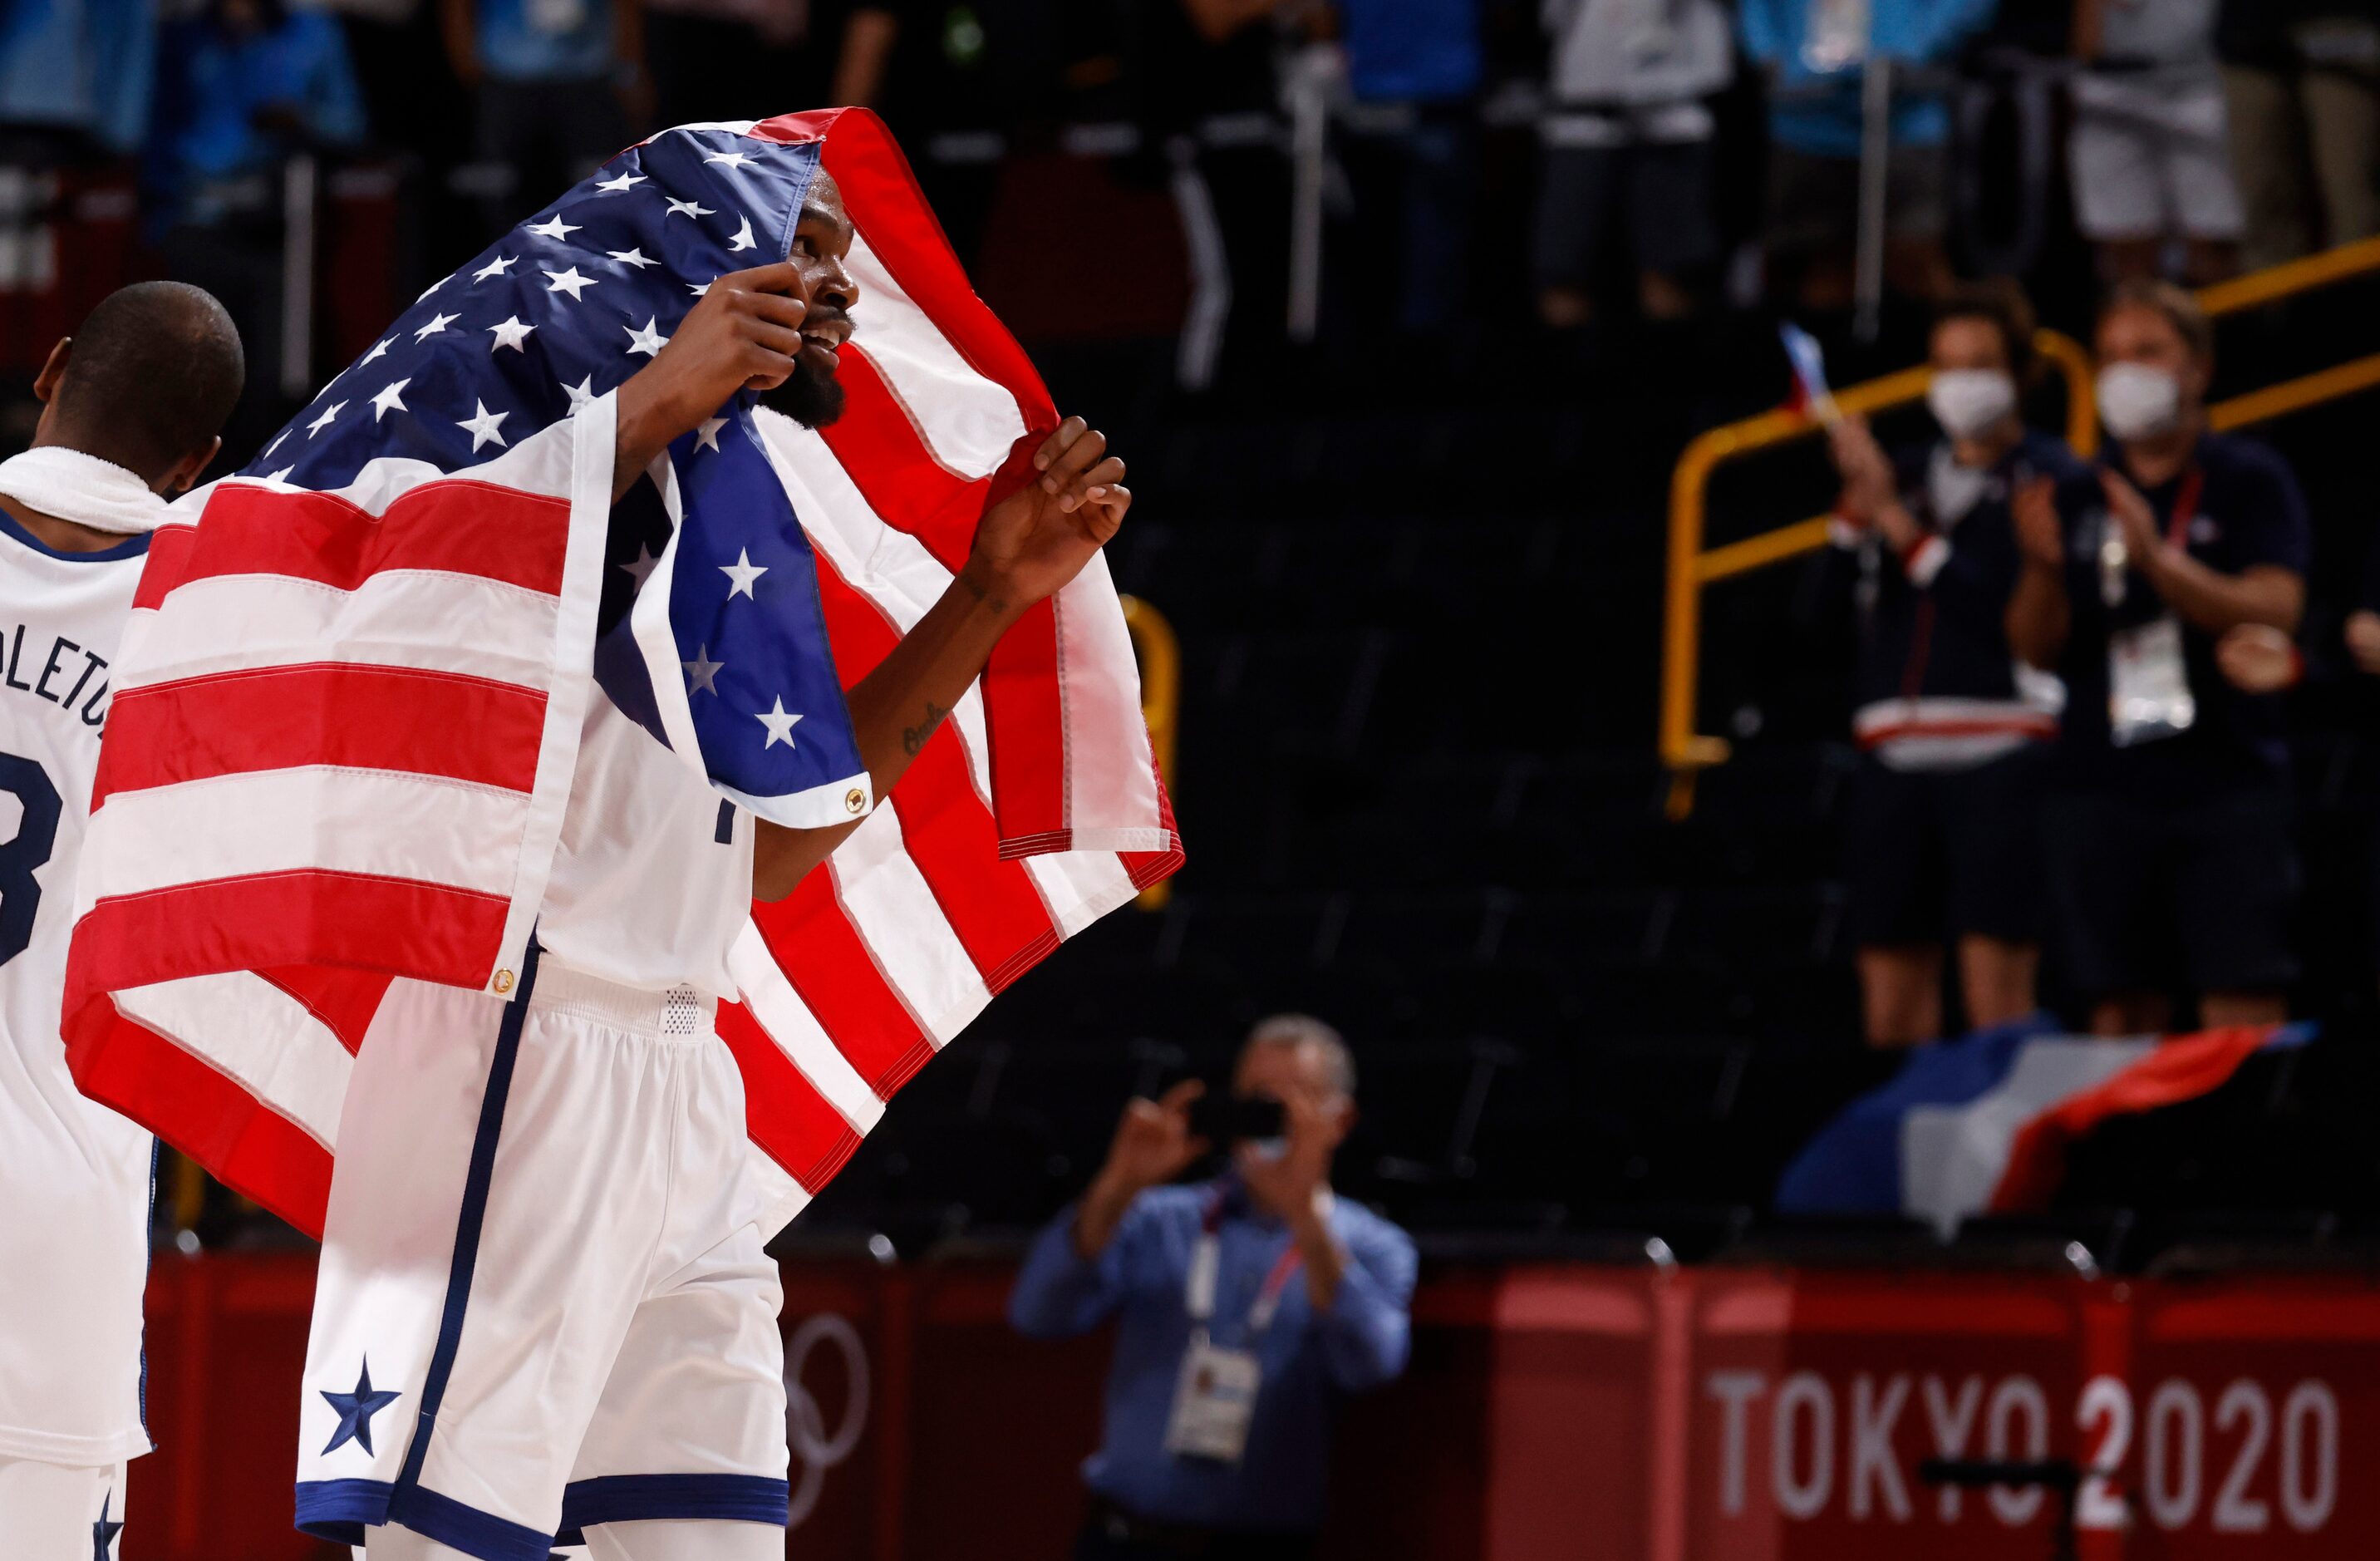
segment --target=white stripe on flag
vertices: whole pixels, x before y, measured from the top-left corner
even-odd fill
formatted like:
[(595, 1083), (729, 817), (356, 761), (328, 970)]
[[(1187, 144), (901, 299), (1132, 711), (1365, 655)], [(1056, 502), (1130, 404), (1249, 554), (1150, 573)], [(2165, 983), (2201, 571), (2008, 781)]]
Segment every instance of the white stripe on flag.
[(116, 994), (117, 1011), (185, 1050), (293, 1123), (327, 1149), (334, 1144), (353, 1060), (334, 1033), (293, 997), (251, 973), (237, 972), (167, 982)]
[(863, 239), (856, 238), (844, 263), (859, 288), (852, 311), (855, 341), (879, 370), (930, 455), (943, 468), (971, 481), (998, 470), (1027, 429), (1012, 393), (975, 370), (898, 285)]
[(946, 1043), (990, 1003), (990, 993), (917, 868), (902, 846), (896, 800), (888, 799), (827, 859), (838, 899), (887, 982), (937, 1048)]
[(882, 1116), (884, 1104), (837, 1047), (789, 983), (756, 927), (747, 921), (729, 954), (729, 970), (752, 1017), (820, 1094), (858, 1132), (865, 1135)]
[[(98, 816), (106, 827), (92, 832), (76, 878), (75, 912), (78, 921), (97, 900), (214, 880), (317, 870), (390, 877), (504, 896), (509, 894), (529, 800), (523, 793), (439, 777), (316, 766), (215, 776), (111, 796)], [(317, 823), (314, 832), (289, 827), (292, 820)]]
[(351, 592), (286, 576), (262, 574), (212, 577), (184, 583), (167, 597), (171, 611), (142, 609), (132, 614), (121, 638), (118, 666), (128, 669), (117, 691), (222, 672), (336, 661), (460, 673), (541, 690), (547, 687), (555, 640), (556, 597), (479, 577), (442, 571), (390, 570), (374, 575)]

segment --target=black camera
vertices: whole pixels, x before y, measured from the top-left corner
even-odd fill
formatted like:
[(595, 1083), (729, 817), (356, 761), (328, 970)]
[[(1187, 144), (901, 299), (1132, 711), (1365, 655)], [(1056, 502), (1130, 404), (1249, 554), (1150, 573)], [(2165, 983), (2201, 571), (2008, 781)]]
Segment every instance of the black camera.
[(1265, 1140), (1283, 1136), (1286, 1112), (1280, 1102), (1272, 1099), (1210, 1092), (1193, 1101), (1188, 1111), (1189, 1132), (1220, 1148), (1241, 1140)]

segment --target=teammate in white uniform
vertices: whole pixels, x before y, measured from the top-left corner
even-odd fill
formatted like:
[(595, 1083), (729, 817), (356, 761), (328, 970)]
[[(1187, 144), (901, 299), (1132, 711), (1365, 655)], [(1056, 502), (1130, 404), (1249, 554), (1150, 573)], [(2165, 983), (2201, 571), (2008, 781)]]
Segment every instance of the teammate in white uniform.
[[(739, 1070), (712, 1029), (716, 1002), (735, 994), (727, 957), (754, 897), (782, 898), (856, 825), (791, 831), (736, 811), (722, 840), (720, 796), (597, 694), (536, 938), (511, 1002), (497, 1011), (477, 992), (396, 982), (363, 1039), (341, 1121), (302, 1402), (298, 1519), (310, 1533), (365, 1545), (370, 1561), (545, 1561), (550, 1543), (584, 1540), (598, 1561), (755, 1561), (783, 1556), (788, 1460), (775, 1267), (764, 1255)], [(886, 796), (1021, 612), (1069, 581), (1117, 530), (1131, 499), (1102, 436), (1070, 418), (1036, 455), (1042, 478), (985, 515), (969, 562), (943, 597), (847, 700), (876, 795)], [(854, 234), (831, 177), (819, 175), (784, 262), (717, 279), (655, 360), (620, 389), (616, 497), (679, 435), (748, 385), (774, 410), (818, 426), (841, 409), (834, 374), (856, 289), (843, 263)]]
[(67, 1071), (59, 1028), (76, 872), (109, 698), (109, 672), (165, 494), (184, 489), (212, 458), (243, 376), (238, 336), (218, 303), (200, 289), (161, 282), (124, 289), (100, 303), (76, 335), (55, 347), (34, 387), (45, 405), (30, 450), (0, 464), (0, 1555), (32, 1561), (113, 1555), (124, 1519), (126, 1462), (150, 1449), (141, 1417), (141, 1328), (153, 1142), (143, 1128), (79, 1095)]

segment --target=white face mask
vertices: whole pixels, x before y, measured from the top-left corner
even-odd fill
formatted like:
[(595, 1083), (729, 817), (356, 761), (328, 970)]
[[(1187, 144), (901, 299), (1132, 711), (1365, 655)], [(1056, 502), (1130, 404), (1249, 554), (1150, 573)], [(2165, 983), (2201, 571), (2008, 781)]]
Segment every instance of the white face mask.
[(2101, 418), (2110, 434), (2120, 441), (2147, 438), (2171, 430), (2180, 421), (2181, 392), (2180, 379), (2172, 371), (2125, 361), (2104, 368), (2097, 377), (2096, 398)]
[(2016, 384), (2009, 374), (1996, 370), (1941, 370), (1934, 372), (1926, 395), (1927, 405), (1944, 433), (1953, 439), (1972, 439), (1994, 427), (2017, 409)]
[(1958, 464), (1949, 445), (1937, 445), (1927, 472), (1928, 498), (1935, 520), (1945, 528), (1957, 524), (1982, 501), (1992, 482), (1992, 469), (1985, 467), (1968, 467)]

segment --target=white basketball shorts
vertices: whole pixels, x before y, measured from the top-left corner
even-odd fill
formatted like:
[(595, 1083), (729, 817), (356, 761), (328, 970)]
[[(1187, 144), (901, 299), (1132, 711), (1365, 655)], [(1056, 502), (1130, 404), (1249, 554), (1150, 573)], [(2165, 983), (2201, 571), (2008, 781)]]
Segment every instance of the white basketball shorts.
[(663, 994), (611, 985), (531, 954), (514, 1000), (501, 1007), (474, 992), (395, 981), (361, 1046), (345, 1103), (316, 1292), (301, 1412), (296, 1515), (304, 1531), (353, 1545), (370, 1526), (394, 1524), (485, 1561), (539, 1561), (596, 1525), (659, 1519), (786, 1524), (788, 1457), (776, 1273), (755, 1219), (740, 1073), (691, 989)]
[(32, 1561), (50, 1557), (110, 1561), (118, 1555), (124, 1520), (127, 1463), (96, 1466), (59, 1466), (31, 1460), (0, 1457), (0, 1554)]

